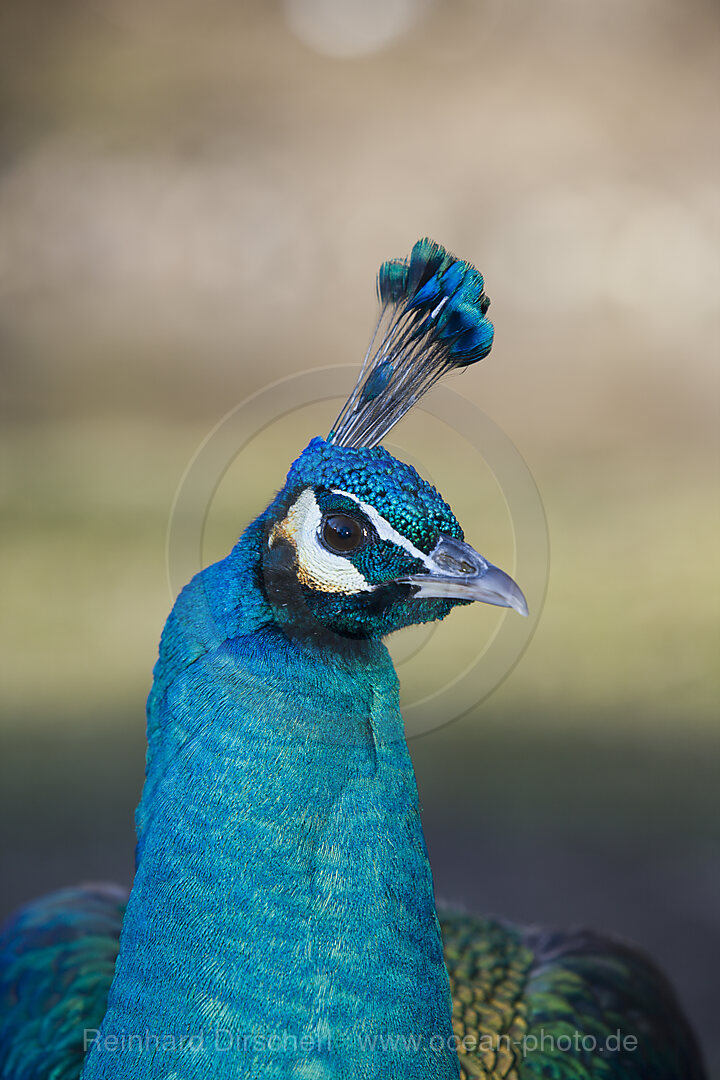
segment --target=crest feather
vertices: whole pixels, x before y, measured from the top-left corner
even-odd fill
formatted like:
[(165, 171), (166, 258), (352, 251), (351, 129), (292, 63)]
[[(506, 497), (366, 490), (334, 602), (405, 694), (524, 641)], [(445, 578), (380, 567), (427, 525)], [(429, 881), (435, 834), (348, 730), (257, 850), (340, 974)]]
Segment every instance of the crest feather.
[(455, 257), (438, 244), (426, 238), (415, 243), (409, 259), (387, 261), (379, 268), (377, 289), (381, 307), (380, 316), (356, 385), (336, 421), (327, 441), (337, 446), (370, 448), (378, 444), (407, 411), (447, 372), (465, 367), (485, 357), (492, 347), (493, 328), (486, 316), (490, 301), (485, 295), (483, 277), (472, 265)]

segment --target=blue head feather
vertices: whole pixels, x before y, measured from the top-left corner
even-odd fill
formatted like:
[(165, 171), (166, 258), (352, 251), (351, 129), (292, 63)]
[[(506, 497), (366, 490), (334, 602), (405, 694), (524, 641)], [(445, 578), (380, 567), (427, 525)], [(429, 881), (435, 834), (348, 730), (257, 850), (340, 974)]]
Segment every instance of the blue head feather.
[(423, 239), (414, 245), (409, 259), (385, 261), (378, 273), (377, 286), (381, 309), (378, 325), (355, 388), (340, 414), (328, 439), (333, 445), (351, 447), (374, 447), (410, 408), (443, 376), (454, 369), (461, 369), (485, 357), (492, 347), (493, 328), (486, 316), (490, 300), (485, 296), (483, 276), (470, 264), (457, 258), (429, 239)]
[[(270, 533), (304, 491), (310, 490), (323, 514), (347, 513), (364, 518), (363, 507), (372, 509), (398, 534), (395, 543), (376, 534), (371, 522), (367, 524), (367, 541), (360, 549), (344, 556), (372, 591), (342, 591), (298, 580), (295, 550), (278, 543), (261, 545), (261, 566), (265, 589), (276, 619), (289, 632), (298, 632), (306, 641), (315, 638), (326, 647), (326, 633), (333, 635), (332, 648), (343, 651), (353, 639), (379, 638), (405, 626), (443, 618), (461, 600), (441, 598), (414, 600), (411, 588), (397, 579), (422, 570), (421, 554), (429, 555), (442, 535), (463, 540), (463, 531), (455, 515), (438, 491), (411, 466), (399, 460), (382, 447), (364, 448), (340, 447), (315, 437), (291, 466), (285, 485), (266, 512), (266, 532)], [(415, 553), (402, 544), (407, 541)]]
[(292, 464), (278, 502), (289, 503), (302, 488), (311, 486), (316, 490), (330, 491), (337, 489), (348, 491), (371, 505), (399, 532), (425, 553), (429, 553), (437, 541), (440, 532), (463, 540), (463, 531), (453, 511), (437, 490), (420, 476), (412, 466), (394, 457), (383, 446), (370, 449), (339, 447), (316, 436)]

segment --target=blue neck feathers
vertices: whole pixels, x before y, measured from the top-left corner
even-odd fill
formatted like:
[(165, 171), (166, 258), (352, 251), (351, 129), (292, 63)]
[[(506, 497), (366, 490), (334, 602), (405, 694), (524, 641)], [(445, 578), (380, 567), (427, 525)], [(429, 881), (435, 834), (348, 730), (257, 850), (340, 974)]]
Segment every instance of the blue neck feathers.
[(291, 637), (280, 629), (261, 585), (259, 563), (264, 527), (263, 516), (248, 529), (228, 558), (200, 573), (181, 594), (166, 625), (149, 703), (147, 779), (138, 811), (138, 866), (121, 938), (120, 954), (106, 1016), (86, 1060), (82, 1078), (194, 1078), (446, 1080), (459, 1076), (450, 1023), (451, 1003), (413, 772), (397, 703), (397, 679), (384, 645), (371, 639), (346, 654)]

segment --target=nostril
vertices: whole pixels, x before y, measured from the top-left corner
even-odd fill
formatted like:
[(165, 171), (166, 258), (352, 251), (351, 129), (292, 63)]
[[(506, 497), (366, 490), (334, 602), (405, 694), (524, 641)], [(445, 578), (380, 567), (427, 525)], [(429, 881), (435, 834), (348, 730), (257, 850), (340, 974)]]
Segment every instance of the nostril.
[(477, 574), (480, 569), (477, 565), (463, 558), (459, 558), (446, 551), (441, 550), (433, 555), (433, 560), (437, 566), (453, 574)]
[(460, 573), (468, 574), (477, 572), (477, 568), (466, 560), (459, 560), (448, 554), (444, 553), (439, 553), (435, 560), (437, 565), (453, 573), (459, 574)]

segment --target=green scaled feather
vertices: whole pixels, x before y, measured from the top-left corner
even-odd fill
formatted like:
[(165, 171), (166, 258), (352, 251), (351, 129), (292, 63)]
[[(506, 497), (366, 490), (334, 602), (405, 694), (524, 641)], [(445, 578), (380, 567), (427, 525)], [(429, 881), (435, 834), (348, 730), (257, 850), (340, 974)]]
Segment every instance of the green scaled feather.
[(655, 965), (640, 951), (610, 937), (585, 930), (565, 934), (530, 931), (493, 920), (439, 912), (453, 999), (453, 1031), (458, 1040), (461, 1080), (482, 1076), (490, 1080), (707, 1080), (697, 1042), (669, 983)]

